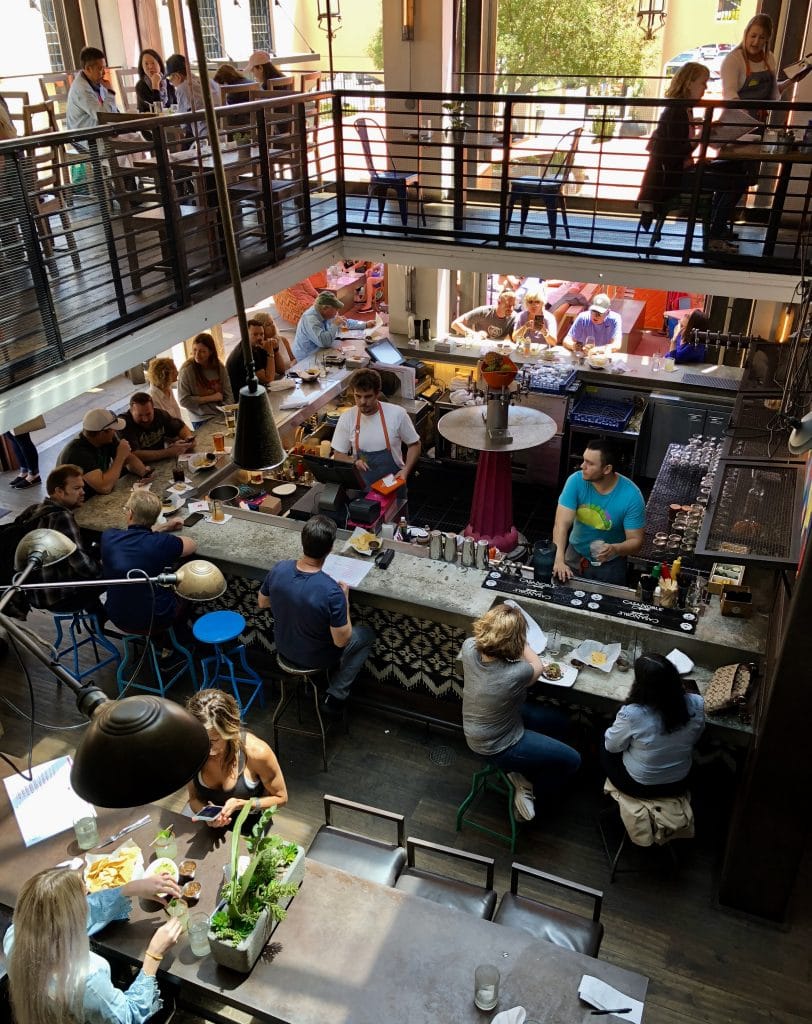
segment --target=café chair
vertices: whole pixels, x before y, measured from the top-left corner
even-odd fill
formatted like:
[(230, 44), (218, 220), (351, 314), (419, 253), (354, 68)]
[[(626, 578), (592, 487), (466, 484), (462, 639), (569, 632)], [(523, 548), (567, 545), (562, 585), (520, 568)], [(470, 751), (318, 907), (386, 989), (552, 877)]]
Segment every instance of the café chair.
[[(598, 955), (604, 931), (600, 918), (603, 896), (603, 892), (515, 862), (511, 866), (511, 883), (510, 892), (503, 895), (498, 908), (493, 918), (494, 922), (527, 931), (535, 937), (568, 949), (594, 957)], [(520, 876), (589, 898), (593, 905), (591, 919), (518, 893)]]
[[(395, 883), (396, 889), (487, 920), (491, 919), (496, 903), (496, 893), (493, 887), (495, 860), (491, 858), (478, 855), (415, 838), (409, 837), (406, 841), (407, 863)], [(415, 857), (417, 849), (426, 852), (432, 860), (435, 856), (449, 858), (484, 870), (484, 884), (477, 884), (415, 866)]]
[(562, 135), (546, 162), (538, 166), (537, 176), (522, 176), (510, 179), (507, 213), (508, 228), (517, 202), (520, 208), (520, 233), (524, 232), (531, 203), (539, 199), (545, 206), (550, 237), (555, 243), (557, 232), (557, 212), (560, 207), (566, 238), (570, 238), (564, 189), (572, 172), (577, 151), (583, 128), (578, 127)]
[[(87, 676), (95, 673), (103, 667), (114, 662), (118, 664), (121, 660), (121, 655), (115, 644), (106, 636), (101, 628), (96, 614), (83, 610), (77, 610), (72, 612), (52, 614), (57, 635), (51, 648), (51, 657), (55, 663), (59, 663), (63, 657), (70, 656), (70, 667), (63, 666), (79, 683)], [(83, 670), (80, 666), (80, 649), (89, 643), (92, 647), (94, 663)], [(107, 657), (102, 657), (100, 650), (107, 652)], [(67, 637), (63, 629), (63, 625), (67, 627)], [(82, 633), (86, 635), (79, 639)]]
[[(610, 868), (610, 882), (614, 882), (616, 874), (658, 870), (660, 865), (652, 861), (647, 866), (619, 867), (619, 863), (624, 852), (634, 847), (642, 849), (658, 846), (667, 850), (675, 873), (679, 871), (679, 863), (673, 841), (677, 839), (692, 839), (695, 833), (690, 791), (673, 796), (644, 799), (630, 796), (620, 791), (607, 778), (603, 791), (613, 800), (599, 812), (597, 822), (603, 846)], [(614, 826), (611, 819), (617, 819)]]
[[(417, 172), (397, 170), (389, 154), (383, 130), (373, 119), (359, 118), (353, 122), (360, 141), (369, 177), (366, 206), (364, 212), (364, 222), (368, 219), (371, 203), (374, 196), (377, 200), (380, 224), (385, 209), (387, 192), (394, 192), (398, 203), (401, 221), (405, 227), (408, 222), (408, 188), (414, 188), (416, 197), (419, 218), (426, 227), (426, 219), (424, 199)], [(385, 156), (386, 170), (377, 170), (373, 155), (373, 140), (376, 145), (382, 145)]]
[[(508, 775), (492, 763), (487, 763), (485, 767), (473, 774), (470, 791), (457, 810), (456, 819), (456, 830), (460, 832), (464, 824), (493, 837), (507, 842), (510, 847), (511, 853), (515, 853), (517, 841), (518, 829), (514, 808), (515, 788)], [(510, 834), (495, 830), (467, 812), (486, 792), (492, 792), (506, 798), (506, 802), (510, 825)]]
[[(325, 822), (318, 830), (307, 852), (308, 858), (324, 863), (366, 880), (393, 887), (406, 861), (406, 852), (404, 848), (404, 816), (399, 814), (341, 798), (324, 794)], [(353, 814), (360, 814), (395, 827), (396, 839), (394, 843), (375, 839), (365, 835), (333, 826), (333, 808), (340, 808)]]

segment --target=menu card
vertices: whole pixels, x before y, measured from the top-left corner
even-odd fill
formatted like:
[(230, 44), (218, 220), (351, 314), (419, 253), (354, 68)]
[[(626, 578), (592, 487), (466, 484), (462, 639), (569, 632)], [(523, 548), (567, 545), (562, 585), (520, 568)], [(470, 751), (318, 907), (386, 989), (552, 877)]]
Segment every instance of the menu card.
[(77, 795), (71, 787), (70, 778), (72, 760), (69, 755), (32, 767), (30, 780), (16, 774), (3, 780), (26, 847), (71, 828), (77, 818), (96, 815), (95, 808)]

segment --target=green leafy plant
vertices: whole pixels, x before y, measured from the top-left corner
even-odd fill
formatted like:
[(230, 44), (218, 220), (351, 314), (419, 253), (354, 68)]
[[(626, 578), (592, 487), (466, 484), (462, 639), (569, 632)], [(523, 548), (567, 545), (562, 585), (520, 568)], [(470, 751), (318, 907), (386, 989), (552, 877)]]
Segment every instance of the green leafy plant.
[(242, 825), (251, 810), (248, 802), (242, 809), (234, 824), (231, 841), (230, 878), (221, 891), (227, 905), (211, 917), (211, 929), (218, 938), (236, 945), (252, 931), (263, 911), (268, 910), (275, 920), (282, 920), (287, 913), (279, 900), (295, 894), (298, 887), (294, 884), (280, 882), (278, 877), (286, 867), (292, 863), (298, 853), (296, 844), (266, 833), (276, 808), (266, 809), (245, 840), (250, 860), (241, 875), (238, 870)]
[(442, 106), (448, 115), (448, 125), (451, 130), (464, 130), (469, 127), (468, 123), (465, 119), (466, 107), (465, 101), (459, 100), (452, 100), (443, 102)]

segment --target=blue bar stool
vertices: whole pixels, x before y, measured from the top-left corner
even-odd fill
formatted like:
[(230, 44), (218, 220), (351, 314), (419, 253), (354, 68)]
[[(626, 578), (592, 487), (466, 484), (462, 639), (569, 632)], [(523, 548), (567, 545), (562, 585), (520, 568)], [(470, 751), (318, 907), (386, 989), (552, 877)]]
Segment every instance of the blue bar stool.
[[(117, 672), (117, 681), (119, 695), (126, 689), (136, 689), (158, 694), (163, 697), (172, 685), (188, 671), (194, 688), (197, 689), (197, 677), (191, 652), (178, 641), (173, 628), (169, 627), (153, 634), (132, 632), (123, 635), (124, 656)], [(147, 660), (152, 672), (154, 686), (124, 678), (131, 665), (133, 671), (137, 671), (143, 660)], [(161, 667), (159, 654), (161, 647), (165, 647), (167, 643), (180, 657), (180, 663)]]
[[(230, 682), (233, 694), (242, 714), (247, 712), (257, 697), (260, 705), (264, 706), (263, 681), (256, 671), (247, 664), (244, 644), (236, 642), (246, 626), (245, 618), (235, 611), (221, 610), (204, 614), (193, 624), (193, 632), (196, 640), (214, 646), (214, 654), (202, 659), (203, 676), (200, 689), (217, 687), (222, 679)], [(253, 691), (245, 703), (240, 698), (239, 684)], [(237, 674), (236, 658), (244, 674)]]
[[(113, 662), (118, 663), (122, 660), (120, 652), (113, 642), (103, 633), (96, 614), (83, 610), (78, 610), (73, 612), (63, 613), (52, 613), (56, 631), (56, 637), (50, 653), (57, 664), (64, 657), (70, 655), (72, 659), (72, 668), (65, 668), (79, 683), (87, 676), (96, 672), (101, 668)], [(85, 669), (80, 669), (79, 660), (79, 650), (87, 644), (91, 644), (96, 663)], [(99, 648), (107, 652), (107, 657), (102, 658)], [(67, 624), (67, 637), (63, 631), (63, 624)], [(84, 632), (86, 634), (81, 640), (77, 637)]]

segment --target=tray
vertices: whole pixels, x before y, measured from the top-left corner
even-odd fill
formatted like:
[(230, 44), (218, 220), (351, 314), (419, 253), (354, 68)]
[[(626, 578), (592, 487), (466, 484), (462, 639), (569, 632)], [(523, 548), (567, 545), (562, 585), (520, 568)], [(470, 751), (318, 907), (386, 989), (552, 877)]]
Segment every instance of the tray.
[(634, 411), (634, 403), (607, 400), (591, 397), (584, 397), (576, 403), (570, 413), (569, 420), (574, 424), (615, 431), (622, 431), (626, 429)]

